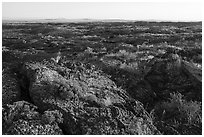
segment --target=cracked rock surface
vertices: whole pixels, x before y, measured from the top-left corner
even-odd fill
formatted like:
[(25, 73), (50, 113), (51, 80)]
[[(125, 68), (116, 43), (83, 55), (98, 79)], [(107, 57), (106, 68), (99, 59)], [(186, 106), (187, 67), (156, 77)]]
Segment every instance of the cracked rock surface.
[[(35, 105), (37, 105), (39, 109), (43, 111), (48, 110), (57, 110), (63, 114), (63, 130), (68, 134), (159, 134), (159, 132), (152, 124), (148, 119), (142, 104), (128, 96), (125, 91), (117, 87), (113, 81), (112, 81), (100, 71), (93, 68), (93, 66), (86, 66), (83, 64), (78, 62), (74, 63), (67, 62), (62, 65), (54, 64), (48, 62), (46, 63), (26, 63), (22, 69), (22, 73), (26, 75), (29, 79), (30, 83), (29, 92), (32, 99)], [(85, 67), (91, 67), (89, 69)], [(62, 69), (64, 73), (62, 75)]]

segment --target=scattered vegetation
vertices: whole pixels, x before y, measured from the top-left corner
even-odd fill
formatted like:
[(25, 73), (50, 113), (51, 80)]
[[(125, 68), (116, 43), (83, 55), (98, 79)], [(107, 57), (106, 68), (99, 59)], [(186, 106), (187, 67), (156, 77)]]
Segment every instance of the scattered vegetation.
[[(162, 103), (155, 106), (155, 114), (157, 119), (156, 121), (160, 123), (163, 122), (168, 123), (172, 130), (173, 128), (174, 132), (176, 132), (180, 134), (201, 134), (202, 130), (202, 109), (201, 102), (193, 101), (186, 101), (181, 93), (172, 93), (174, 94), (170, 94), (170, 98), (169, 101), (163, 102)], [(167, 127), (161, 127), (160, 131), (165, 133), (165, 134), (169, 134), (164, 130), (166, 129), (162, 129)]]
[(2, 112), (3, 130), (3, 134), (104, 134), (160, 134), (175, 135), (202, 134), (202, 22), (90, 22), (88, 23), (3, 23), (2, 28), (2, 88), (3, 108)]

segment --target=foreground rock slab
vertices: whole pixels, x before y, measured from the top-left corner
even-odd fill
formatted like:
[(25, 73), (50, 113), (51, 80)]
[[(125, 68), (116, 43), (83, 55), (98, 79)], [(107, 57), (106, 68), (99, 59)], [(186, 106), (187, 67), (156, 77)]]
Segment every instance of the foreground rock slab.
[(88, 66), (78, 62), (69, 63), (71, 62), (59, 65), (54, 63), (27, 63), (23, 66), (22, 73), (29, 79), (30, 83), (29, 92), (34, 104), (38, 106), (40, 110), (44, 111), (49, 109), (50, 110), (57, 110), (63, 114), (63, 118), (64, 120), (62, 126), (63, 131), (67, 134), (139, 134), (143, 135), (150, 134), (160, 134), (156, 127), (152, 123), (151, 118), (147, 114), (140, 102), (133, 99), (128, 96), (125, 91), (117, 87), (113, 81), (111, 80), (104, 74), (100, 71), (93, 68), (95, 67), (90, 65)]

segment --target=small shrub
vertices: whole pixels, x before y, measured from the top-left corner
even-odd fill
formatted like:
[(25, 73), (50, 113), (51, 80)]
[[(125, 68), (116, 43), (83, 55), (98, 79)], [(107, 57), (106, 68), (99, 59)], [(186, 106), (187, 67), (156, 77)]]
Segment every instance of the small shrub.
[[(179, 134), (188, 134), (195, 133), (195, 131), (199, 130), (200, 131), (202, 124), (202, 106), (201, 102), (191, 101), (186, 101), (180, 93), (172, 93), (174, 94), (170, 94), (171, 99), (167, 102), (163, 102), (160, 106), (155, 107), (155, 113), (157, 118), (157, 122), (159, 123), (163, 122), (167, 124), (174, 130), (179, 132)], [(162, 129), (158, 123), (157, 128), (158, 126), (165, 132), (166, 129), (163, 127)], [(196, 127), (196, 129), (192, 129), (192, 127)], [(197, 131), (196, 134), (200, 134), (201, 133), (197, 133)]]
[(201, 103), (197, 102), (196, 102), (190, 101), (192, 102), (185, 102), (184, 105), (182, 105), (180, 109), (181, 109), (181, 110), (184, 114), (185, 116), (186, 114), (187, 122), (189, 125), (196, 124), (200, 124), (202, 123), (202, 119), (201, 115), (202, 117)]

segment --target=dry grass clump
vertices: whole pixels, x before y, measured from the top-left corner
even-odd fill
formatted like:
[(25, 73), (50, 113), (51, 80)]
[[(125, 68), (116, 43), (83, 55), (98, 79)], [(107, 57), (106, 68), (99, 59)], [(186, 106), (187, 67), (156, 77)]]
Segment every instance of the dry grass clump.
[[(202, 106), (201, 102), (193, 101), (185, 101), (187, 100), (183, 99), (183, 95), (179, 93), (172, 93), (174, 94), (170, 94), (170, 98), (169, 101), (164, 102), (159, 105), (158, 104), (155, 108), (155, 116), (157, 120), (157, 126), (160, 126), (160, 131), (162, 131), (165, 133), (163, 134), (168, 134), (165, 128), (170, 128), (170, 127), (176, 132), (180, 134), (201, 134), (202, 130)], [(161, 127), (161, 123), (164, 123), (169, 126), (163, 127), (165, 126)]]

